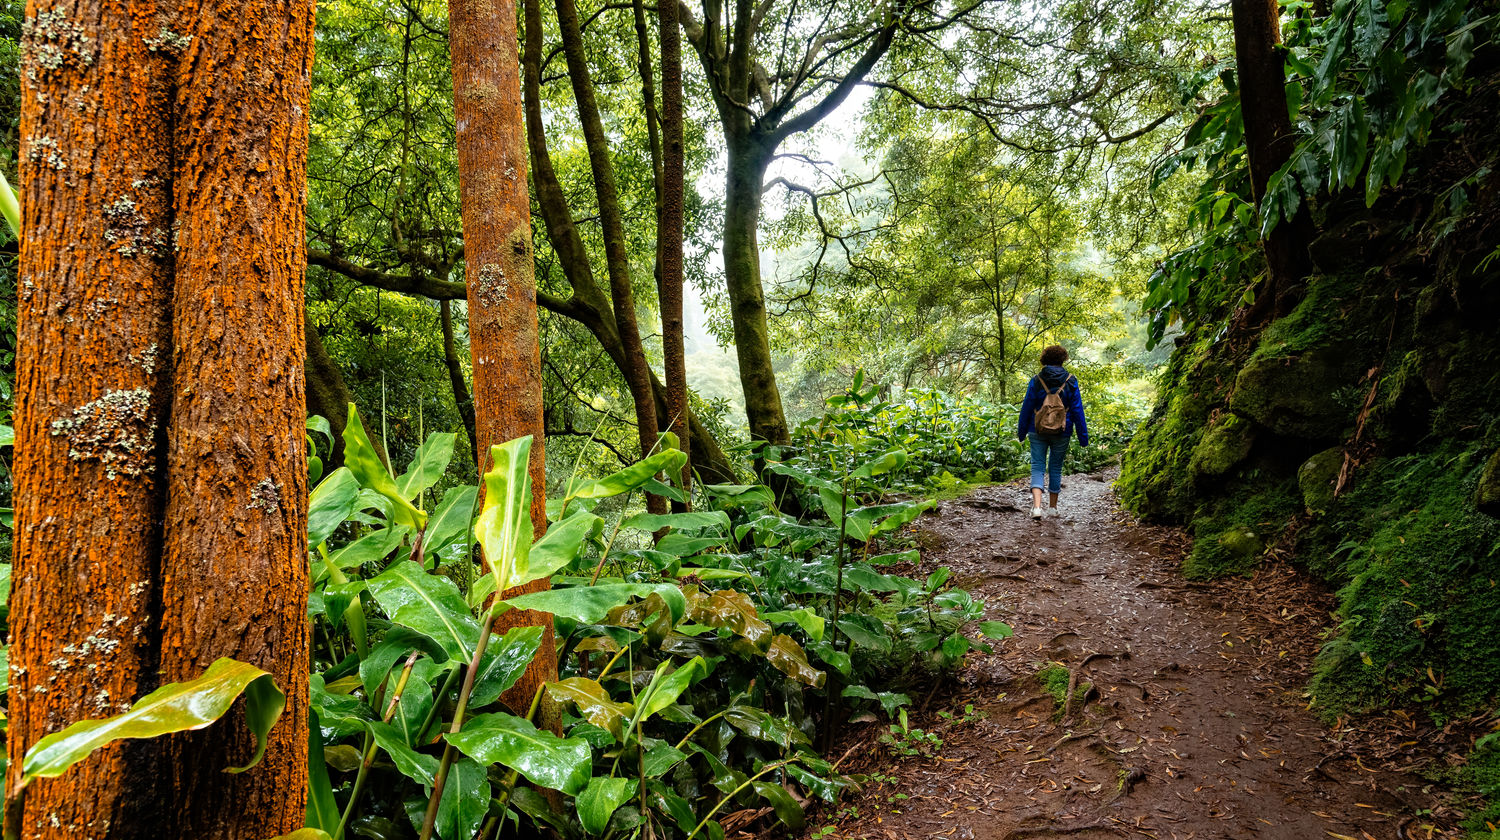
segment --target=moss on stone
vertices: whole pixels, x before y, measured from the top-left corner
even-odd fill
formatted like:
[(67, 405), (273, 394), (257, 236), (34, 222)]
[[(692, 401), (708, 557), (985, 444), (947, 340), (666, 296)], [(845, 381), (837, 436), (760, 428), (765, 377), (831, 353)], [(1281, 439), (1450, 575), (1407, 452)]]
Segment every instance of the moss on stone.
[(1314, 440), (1339, 440), (1353, 419), (1354, 410), (1348, 389), (1357, 384), (1359, 363), (1342, 347), (1332, 346), (1310, 350), (1294, 356), (1256, 355), (1238, 374), (1228, 407), (1279, 435)]
[(1254, 424), (1233, 413), (1224, 413), (1204, 434), (1192, 451), (1189, 470), (1195, 481), (1208, 477), (1224, 476), (1248, 457), (1254, 445), (1256, 435)]
[(1475, 503), (1478, 510), (1492, 517), (1500, 517), (1500, 448), (1497, 448), (1487, 460), (1478, 480), (1475, 495)]
[(1298, 482), (1302, 495), (1305, 511), (1316, 514), (1325, 512), (1333, 503), (1336, 483), (1344, 461), (1344, 452), (1342, 447), (1333, 447), (1315, 454), (1301, 465), (1298, 470)]

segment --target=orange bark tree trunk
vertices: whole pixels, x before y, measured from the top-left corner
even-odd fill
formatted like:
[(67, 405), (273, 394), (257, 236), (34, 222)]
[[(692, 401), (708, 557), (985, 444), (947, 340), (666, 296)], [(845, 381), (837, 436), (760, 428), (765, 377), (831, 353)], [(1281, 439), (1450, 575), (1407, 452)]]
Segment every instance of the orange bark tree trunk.
[(160, 682), (195, 677), (219, 656), (233, 656), (271, 671), (290, 698), (263, 764), (241, 776), (221, 772), (251, 754), (241, 715), (189, 737), (109, 748), (54, 781), (36, 783), (27, 791), (21, 826), (24, 838), (174, 836), (262, 839), (302, 825), (306, 782), (306, 469), (303, 422), (302, 252), (312, 4), (252, 0), (206, 5), (78, 0), (29, 9), (23, 77), (23, 219), (16, 426), (17, 523), (9, 751), (12, 783), (34, 741), (77, 720), (117, 713)]
[[(450, 44), (454, 82), (454, 102), (472, 358), (476, 445), (481, 472), (490, 467), (489, 447), (528, 434), (534, 436), (530, 465), (533, 495), (531, 517), (538, 537), (546, 529), (544, 434), (538, 323), (515, 7), (514, 0), (454, 0), (450, 5)], [(511, 609), (495, 620), (496, 633), (518, 626), (544, 627), (542, 644), (525, 674), (501, 699), (514, 710), (524, 715), (541, 683), (558, 678), (551, 614)], [(507, 595), (546, 589), (549, 583), (542, 579)]]

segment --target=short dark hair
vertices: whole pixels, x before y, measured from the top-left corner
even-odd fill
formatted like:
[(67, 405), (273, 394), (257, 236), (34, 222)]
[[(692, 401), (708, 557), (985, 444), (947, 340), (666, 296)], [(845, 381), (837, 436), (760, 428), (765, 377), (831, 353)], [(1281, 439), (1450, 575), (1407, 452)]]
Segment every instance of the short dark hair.
[(1062, 365), (1068, 360), (1069, 356), (1068, 351), (1062, 346), (1057, 344), (1046, 347), (1042, 352), (1040, 358), (1040, 363), (1045, 366), (1054, 365)]

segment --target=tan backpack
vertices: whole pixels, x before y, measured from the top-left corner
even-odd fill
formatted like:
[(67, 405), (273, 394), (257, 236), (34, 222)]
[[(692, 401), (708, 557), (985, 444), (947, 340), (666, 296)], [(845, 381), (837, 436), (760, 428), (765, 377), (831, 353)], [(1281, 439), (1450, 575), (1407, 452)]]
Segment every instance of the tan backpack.
[(1037, 434), (1045, 436), (1056, 436), (1064, 434), (1067, 428), (1067, 410), (1059, 394), (1073, 378), (1071, 376), (1055, 389), (1048, 390), (1039, 375), (1036, 381), (1043, 386), (1046, 395), (1041, 405), (1034, 413), (1034, 427)]

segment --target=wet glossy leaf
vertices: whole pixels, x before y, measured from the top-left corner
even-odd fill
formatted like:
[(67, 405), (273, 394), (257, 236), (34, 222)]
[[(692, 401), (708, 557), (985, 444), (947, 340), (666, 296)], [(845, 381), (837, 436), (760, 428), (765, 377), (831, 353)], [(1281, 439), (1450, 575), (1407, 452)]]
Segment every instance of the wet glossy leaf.
[(542, 611), (587, 624), (598, 623), (610, 610), (634, 597), (645, 597), (654, 592), (662, 596), (669, 609), (674, 621), (680, 620), (686, 608), (686, 602), (679, 587), (669, 584), (615, 583), (554, 589), (522, 595), (507, 599), (507, 603), (516, 608)]
[(877, 618), (868, 615), (850, 614), (840, 620), (838, 624), (839, 629), (855, 644), (887, 654), (892, 648), (892, 642), (883, 623)]
[(454, 454), (457, 433), (441, 432), (429, 435), (416, 452), (407, 472), (395, 479), (396, 486), (406, 500), (415, 500), (419, 494), (436, 484), (443, 476)]
[(805, 651), (791, 637), (778, 633), (772, 640), (766, 654), (768, 661), (775, 667), (798, 681), (814, 688), (821, 688), (826, 680), (826, 673), (811, 666), (808, 662)]
[(700, 657), (695, 657), (681, 665), (669, 674), (663, 673), (670, 663), (663, 662), (658, 668), (651, 683), (643, 693), (644, 698), (640, 711), (640, 719), (645, 720), (676, 702), (678, 697), (694, 682), (706, 675), (706, 662)]
[(683, 760), (687, 758), (687, 754), (678, 749), (667, 741), (660, 741), (650, 747), (643, 758), (643, 774), (648, 777), (657, 777), (662, 776)]
[(764, 485), (743, 485), (716, 484), (712, 485), (702, 485), (701, 489), (714, 498), (719, 507), (727, 507), (770, 506), (774, 504), (774, 495), (770, 488)]
[(505, 713), (492, 713), (477, 716), (466, 723), (461, 732), (443, 736), (465, 754), (485, 764), (502, 764), (515, 770), (536, 784), (574, 794), (582, 790), (590, 776), (592, 752), (587, 742), (576, 738), (562, 739), (549, 732), (539, 730), (528, 721)]
[(619, 807), (633, 797), (637, 786), (636, 780), (611, 777), (596, 777), (591, 779), (587, 788), (576, 798), (576, 805), (581, 822), (585, 831), (591, 835), (603, 834), (609, 823), (610, 818)]
[(1014, 634), (1012, 628), (1004, 622), (998, 621), (986, 621), (978, 623), (978, 628), (981, 634), (993, 639), (1003, 639), (1011, 637)]
[(455, 584), (444, 577), (427, 573), (414, 563), (398, 562), (367, 584), (369, 590), (391, 621), (430, 637), (453, 659), (468, 661), (477, 642), (481, 630)]
[(478, 488), (473, 485), (466, 485), (448, 490), (430, 519), (423, 540), (425, 552), (430, 556), (451, 544), (465, 539), (470, 519), (475, 513), (474, 507)]
[(347, 467), (340, 467), (318, 484), (309, 497), (308, 525), (309, 547), (315, 547), (322, 543), (345, 521), (356, 511), (360, 489), (357, 479)]
[(443, 792), (436, 823), (437, 834), (444, 840), (469, 840), (475, 836), (489, 808), (491, 799), (491, 787), (485, 767), (467, 757), (460, 757), (451, 767)]
[(351, 402), (343, 438), (345, 446), (345, 464), (362, 487), (377, 493), (389, 503), (390, 516), (394, 522), (418, 528), (424, 527), (427, 519), (426, 513), (412, 505), (401, 492), (386, 466), (379, 458), (365, 433), (355, 406)]
[(773, 628), (758, 616), (755, 605), (746, 594), (735, 590), (718, 590), (704, 597), (700, 596), (694, 599), (689, 617), (694, 621), (708, 626), (728, 629), (762, 647), (768, 644)]
[(579, 677), (573, 677), (557, 682), (546, 683), (547, 692), (557, 701), (573, 704), (581, 717), (595, 725), (608, 730), (616, 740), (623, 740), (623, 724), (633, 716), (635, 711), (633, 704), (613, 701), (603, 687), (595, 680)]
[(686, 456), (678, 450), (668, 449), (657, 453), (611, 475), (601, 479), (571, 487), (565, 495), (570, 499), (593, 499), (620, 495), (641, 488), (659, 472), (677, 472), (686, 462)]
[(23, 765), (23, 783), (33, 779), (56, 777), (96, 750), (117, 740), (151, 738), (165, 734), (205, 728), (223, 716), (242, 693), (247, 697), (247, 722), (255, 735), (257, 747), (248, 764), (228, 772), (241, 772), (257, 764), (265, 751), (267, 734), (285, 707), (285, 695), (266, 671), (232, 659), (220, 658), (195, 680), (165, 685), (135, 703), (129, 711), (106, 719), (81, 721), (39, 740), (26, 754)]
[(495, 581), (495, 591), (502, 592), (517, 585), (514, 581), (523, 577), (534, 535), (530, 512), (532, 496), (529, 462), (533, 440), (530, 435), (491, 447), (490, 453), (493, 465), (484, 475), (485, 491), (483, 508), (474, 526), (474, 533)]
[(906, 694), (889, 692), (876, 692), (863, 685), (849, 685), (843, 691), (841, 696), (872, 700), (878, 702), (887, 715), (894, 715), (899, 708), (910, 704), (910, 699)]
[(500, 637), (491, 639), (483, 659), (471, 694), (470, 705), (471, 709), (479, 709), (494, 702), (520, 678), (530, 663), (541, 643), (543, 627), (514, 627)]
[(364, 535), (354, 542), (330, 554), (329, 562), (341, 569), (349, 569), (358, 567), (366, 563), (374, 563), (382, 560), (395, 551), (407, 534), (412, 533), (408, 526), (394, 526), (386, 528), (381, 528)]
[(727, 514), (721, 511), (662, 514), (640, 513), (625, 520), (624, 526), (653, 532), (665, 528), (672, 528), (678, 531), (697, 530), (716, 528), (728, 533), (731, 523)]
[(367, 728), (377, 746), (389, 756), (396, 767), (402, 774), (415, 781), (428, 786), (433, 785), (435, 775), (439, 768), (439, 760), (432, 756), (417, 752), (410, 747), (400, 731), (388, 724), (377, 721), (372, 721), (367, 724)]
[(908, 453), (902, 449), (892, 449), (856, 467), (850, 475), (855, 478), (879, 476), (899, 469), (904, 466), (908, 458)]
[(302, 828), (287, 834), (272, 838), (272, 840), (331, 840), (331, 835), (326, 831), (316, 828)]
[(779, 821), (792, 830), (800, 830), (806, 821), (803, 809), (782, 785), (765, 781), (756, 781), (752, 783), (754, 789), (773, 809)]
[(760, 617), (768, 622), (788, 622), (795, 623), (804, 630), (813, 641), (821, 641), (825, 631), (825, 620), (813, 610), (805, 608), (795, 610), (770, 612), (764, 614)]
[(304, 823), (312, 829), (335, 831), (341, 815), (334, 796), (324, 756), (323, 742), (315, 714), (309, 713), (309, 753), (308, 796)]

